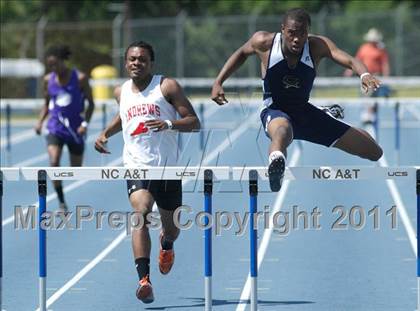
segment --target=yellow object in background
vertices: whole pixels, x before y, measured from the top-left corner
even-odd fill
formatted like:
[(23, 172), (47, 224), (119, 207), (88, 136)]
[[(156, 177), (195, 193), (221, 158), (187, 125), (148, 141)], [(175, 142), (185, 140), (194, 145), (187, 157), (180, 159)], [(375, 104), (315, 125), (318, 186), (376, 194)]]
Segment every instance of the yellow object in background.
[[(101, 65), (94, 68), (91, 72), (91, 76), (93, 80), (108, 79), (117, 78), (117, 70), (115, 67), (108, 65)], [(108, 99), (113, 97), (113, 90), (112, 85), (99, 83), (95, 83), (95, 84), (92, 88), (94, 100)]]

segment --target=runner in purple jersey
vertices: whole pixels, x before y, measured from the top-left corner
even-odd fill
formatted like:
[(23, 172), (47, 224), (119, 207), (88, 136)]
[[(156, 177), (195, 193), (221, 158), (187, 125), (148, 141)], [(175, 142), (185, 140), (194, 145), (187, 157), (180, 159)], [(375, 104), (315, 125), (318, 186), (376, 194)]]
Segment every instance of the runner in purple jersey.
[[(45, 103), (40, 114), (39, 120), (35, 128), (36, 133), (40, 136), (43, 122), (49, 116), (47, 127), (48, 133), (47, 138), (48, 152), (51, 166), (59, 166), (63, 147), (65, 143), (69, 149), (71, 166), (82, 166), (84, 147), (84, 138), (87, 132), (87, 128), (94, 109), (94, 104), (92, 96), (92, 92), (88, 82), (88, 77), (83, 73), (77, 70), (67, 67), (65, 63), (71, 53), (69, 47), (65, 46), (54, 46), (49, 48), (46, 54), (46, 65), (49, 72), (44, 78), (44, 89)], [(64, 195), (61, 181), (54, 181), (54, 187), (57, 193), (61, 210), (67, 213), (67, 206), (64, 199)], [(83, 117), (85, 98), (89, 104)]]

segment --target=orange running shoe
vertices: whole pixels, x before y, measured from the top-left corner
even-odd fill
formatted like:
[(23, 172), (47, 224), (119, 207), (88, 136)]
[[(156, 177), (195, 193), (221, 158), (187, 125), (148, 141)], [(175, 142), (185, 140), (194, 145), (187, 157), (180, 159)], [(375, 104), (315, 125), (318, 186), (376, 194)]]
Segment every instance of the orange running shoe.
[(159, 262), (159, 269), (161, 273), (165, 275), (169, 273), (174, 263), (175, 257), (174, 251), (173, 249), (169, 250), (163, 250), (162, 247), (162, 241), (163, 235), (161, 231), (160, 236), (160, 243)]
[(144, 303), (148, 304), (153, 302), (154, 300), (153, 290), (152, 285), (150, 281), (149, 275), (145, 275), (139, 282), (139, 286), (136, 291), (136, 297)]

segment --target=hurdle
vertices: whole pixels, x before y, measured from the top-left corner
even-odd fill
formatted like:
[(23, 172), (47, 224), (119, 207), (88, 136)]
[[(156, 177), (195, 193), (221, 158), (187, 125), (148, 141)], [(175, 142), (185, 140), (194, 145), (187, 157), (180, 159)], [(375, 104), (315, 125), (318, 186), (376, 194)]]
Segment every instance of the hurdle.
[[(54, 180), (88, 180), (105, 181), (135, 179), (202, 180), (204, 184), (205, 208), (211, 214), (212, 206), (213, 180), (232, 180), (240, 182), (249, 181), (250, 209), (251, 215), (257, 211), (258, 180), (268, 180), (267, 167), (164, 167), (142, 168), (108, 167), (49, 167), (1, 168), (0, 174), (1, 202), (3, 197), (3, 180), (38, 180), (39, 208), (39, 277), (39, 302), (41, 311), (46, 311), (46, 284), (47, 280), (46, 249), (46, 232), (42, 230), (41, 222), (47, 209), (45, 198), (47, 192), (46, 185), (47, 179)], [(417, 209), (417, 233), (420, 232), (420, 167), (415, 166), (405, 167), (375, 167), (353, 166), (331, 166), (309, 167), (287, 167), (285, 173), (284, 180), (341, 181), (376, 180), (395, 180), (416, 181)], [(257, 259), (258, 248), (257, 237), (257, 230), (254, 225), (252, 216), (250, 218), (250, 269), (250, 274), (253, 286), (250, 294), (251, 310), (257, 310), (258, 303), (257, 290), (258, 264)], [(212, 291), (211, 287), (212, 269), (212, 247), (211, 238), (212, 232), (210, 226), (205, 233), (205, 279), (205, 305), (205, 310), (212, 310)], [(417, 238), (417, 307), (420, 311), (420, 262), (419, 258), (420, 242)], [(2, 236), (0, 232), (0, 258), (2, 247)], [(2, 278), (2, 263), (0, 259), (0, 275)], [(0, 213), (3, 206), (0, 205)]]
[[(216, 180), (230, 180), (230, 172), (229, 167), (164, 167), (142, 168), (108, 167), (50, 167), (46, 168), (40, 167), (28, 167), (19, 169), (24, 180), (34, 180), (38, 181), (39, 206), (39, 221), (38, 225), (39, 233), (39, 311), (47, 311), (46, 288), (47, 276), (46, 232), (41, 225), (47, 210), (46, 201), (47, 188), (46, 185), (47, 176), (50, 180), (74, 180), (105, 181), (135, 179), (140, 180), (206, 180), (210, 177), (211, 181)], [(211, 272), (211, 260), (207, 265)], [(211, 292), (211, 276), (208, 288)], [(211, 237), (211, 229), (207, 235)], [(211, 243), (207, 249), (211, 251)], [(211, 200), (209, 206), (211, 209)]]
[(417, 310), (420, 311), (420, 261), (419, 257), (420, 245), (420, 240), (419, 236), (420, 228), (420, 169), (417, 169), (416, 174), (416, 185), (417, 205), (417, 291), (418, 297), (417, 306)]
[(7, 104), (6, 107), (6, 161), (7, 165), (11, 165), (11, 145), (12, 147), (11, 138), (11, 108), (10, 104)]
[[(1, 168), (0, 173), (0, 219), (1, 223), (3, 220), (3, 196), (4, 190), (3, 188), (4, 184), (4, 180), (13, 181), (18, 181), (20, 178), (19, 172), (20, 172), (19, 168)], [(2, 296), (2, 290), (3, 268), (3, 225), (2, 223), (0, 230), (0, 311), (3, 310), (2, 307), (3, 303)]]
[[(409, 181), (416, 180), (417, 204), (416, 210), (417, 212), (417, 237), (420, 232), (420, 167), (357, 167), (353, 166), (333, 167), (329, 166), (313, 167), (289, 167), (285, 169), (284, 180), (302, 180), (325, 181), (346, 181), (369, 180), (404, 180)], [(258, 175), (257, 180), (268, 180), (268, 172), (266, 167), (232, 167), (232, 179), (243, 181), (249, 180), (250, 184), (250, 195), (251, 193), (251, 182), (256, 179), (254, 174)], [(258, 249), (251, 250), (251, 258), (250, 277), (251, 281), (250, 300), (251, 310), (257, 310), (257, 305), (258, 301), (257, 294), (257, 280), (258, 266), (256, 266), (254, 272), (252, 267), (253, 255), (257, 263)], [(420, 244), (420, 239), (417, 238), (417, 311), (420, 311), (420, 260), (419, 256)], [(251, 220), (253, 217), (250, 216), (250, 233), (252, 229)], [(258, 193), (258, 189), (255, 189), (254, 193)], [(251, 205), (253, 199), (251, 195)], [(250, 209), (250, 214), (254, 211)], [(254, 205), (256, 205), (256, 196)]]
[(257, 289), (258, 267), (258, 243), (257, 230), (254, 216), (257, 212), (257, 206), (258, 184), (258, 174), (256, 170), (249, 170), (249, 184), (250, 206), (250, 224), (249, 228), (250, 236), (250, 267), (251, 289), (251, 297), (250, 301), (251, 307), (251, 311), (257, 311), (258, 300)]
[[(205, 230), (204, 241), (204, 276), (205, 282), (204, 286), (205, 304), (205, 311), (210, 311), (212, 308), (212, 231), (211, 226)], [(204, 177), (204, 213), (205, 211), (204, 225), (207, 226), (210, 221), (210, 216), (212, 213), (212, 203), (213, 181), (213, 174), (212, 170), (206, 169)]]
[(395, 162), (397, 166), (400, 165), (400, 126), (401, 128), (400, 121), (400, 105), (398, 101), (395, 103), (394, 112), (395, 132), (395, 158)]
[[(249, 173), (250, 215), (250, 224), (249, 228), (250, 236), (250, 262), (251, 284), (251, 311), (257, 311), (257, 290), (258, 264), (257, 257), (258, 251), (257, 230), (254, 224), (254, 216), (257, 212), (258, 177), (257, 170), (250, 170)], [(204, 242), (204, 274), (205, 282), (204, 286), (205, 298), (205, 306), (204, 310), (208, 311), (212, 310), (212, 231), (211, 226), (205, 229)], [(204, 222), (205, 227), (208, 226), (212, 212), (213, 175), (212, 170), (206, 169), (204, 176), (204, 211), (205, 215)]]
[[(3, 268), (3, 250), (2, 241), (0, 244), (0, 310), (2, 310), (2, 286)], [(4, 172), (0, 171), (0, 220), (2, 221), (3, 218), (2, 213), (3, 190), (3, 173)], [(2, 234), (3, 228), (3, 224), (0, 229), (0, 241), (4, 240), (3, 239)]]
[(38, 184), (39, 206), (38, 220), (39, 228), (39, 305), (41, 311), (46, 311), (46, 288), (47, 258), (46, 247), (47, 249), (46, 240), (46, 230), (40, 225), (45, 218), (46, 208), (47, 181), (47, 175), (45, 170), (39, 170), (37, 173)]

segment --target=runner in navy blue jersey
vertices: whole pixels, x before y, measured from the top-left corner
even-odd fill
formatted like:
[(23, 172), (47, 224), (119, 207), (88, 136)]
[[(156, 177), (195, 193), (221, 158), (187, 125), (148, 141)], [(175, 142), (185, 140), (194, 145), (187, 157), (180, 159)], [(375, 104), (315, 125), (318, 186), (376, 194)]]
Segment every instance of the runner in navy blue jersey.
[(272, 191), (279, 191), (282, 183), (286, 160), (286, 149), (294, 139), (300, 139), (323, 145), (328, 147), (332, 146), (354, 155), (374, 161), (378, 160), (382, 155), (382, 149), (368, 133), (345, 123), (309, 103), (309, 97), (312, 89), (317, 67), (321, 59), (328, 58), (345, 67), (351, 69), (360, 76), (362, 88), (366, 91), (379, 88), (379, 81), (369, 73), (364, 64), (338, 48), (331, 40), (323, 36), (308, 34), (311, 21), (308, 13), (302, 9), (290, 9), (284, 16), (281, 27), (281, 33), (272, 33), (261, 31), (257, 32), (229, 58), (217, 77), (212, 89), (212, 98), (219, 106), (227, 103), (222, 86), (223, 82), (244, 63), (248, 56), (256, 54), (261, 61), (264, 95), (263, 100), (264, 104), (260, 115), (266, 135), (271, 139), (268, 173)]

